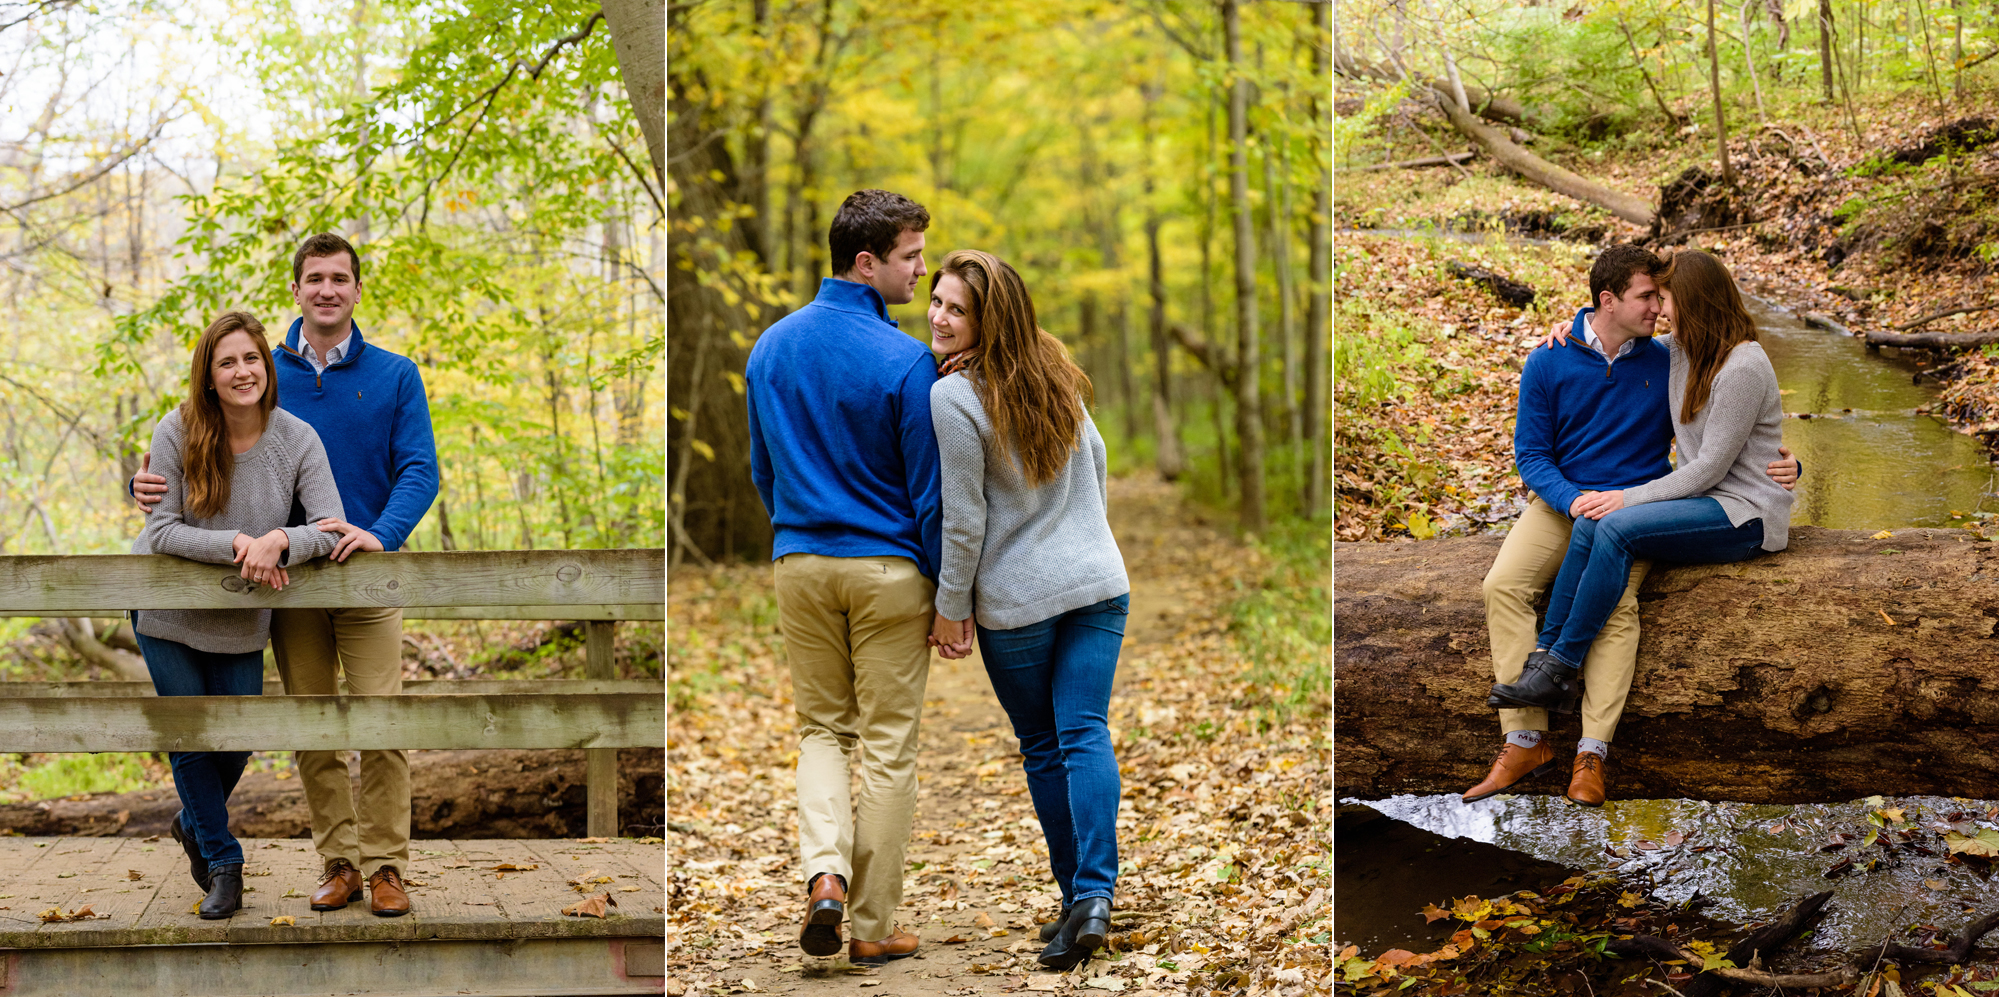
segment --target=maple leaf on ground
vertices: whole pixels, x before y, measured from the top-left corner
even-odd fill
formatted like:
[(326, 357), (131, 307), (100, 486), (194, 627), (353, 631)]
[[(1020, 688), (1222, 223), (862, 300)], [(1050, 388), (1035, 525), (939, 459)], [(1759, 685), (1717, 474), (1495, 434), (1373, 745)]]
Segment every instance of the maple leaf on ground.
[(608, 892), (589, 897), (561, 910), (562, 915), (605, 918), (607, 907), (617, 907), (616, 900)]

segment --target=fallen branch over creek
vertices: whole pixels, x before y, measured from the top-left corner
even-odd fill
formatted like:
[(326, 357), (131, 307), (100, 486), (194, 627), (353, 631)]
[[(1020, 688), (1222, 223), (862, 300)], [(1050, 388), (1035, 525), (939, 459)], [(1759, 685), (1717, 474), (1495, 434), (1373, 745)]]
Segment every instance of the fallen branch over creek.
[[(1786, 804), (1851, 799), (1877, 794), (1989, 797), (2000, 767), (1990, 738), (1968, 737), (1968, 731), (1990, 731), (1996, 706), (1996, 570), (1993, 544), (1964, 529), (1898, 529), (1887, 539), (1866, 532), (1794, 527), (1789, 550), (1730, 565), (1657, 565), (1642, 588), (1640, 657), (1610, 763), (1612, 798), (1671, 798)], [(1335, 543), (1335, 784), (1338, 796), (1371, 799), (1402, 793), (1460, 792), (1483, 777), (1501, 737), (1496, 714), (1483, 702), (1494, 679), (1481, 586), (1502, 538), (1483, 536), (1383, 544)], [(1557, 715), (1554, 732), (1562, 753), (1575, 738), (1575, 720)], [(1562, 778), (1523, 782), (1520, 792), (1560, 794)]]

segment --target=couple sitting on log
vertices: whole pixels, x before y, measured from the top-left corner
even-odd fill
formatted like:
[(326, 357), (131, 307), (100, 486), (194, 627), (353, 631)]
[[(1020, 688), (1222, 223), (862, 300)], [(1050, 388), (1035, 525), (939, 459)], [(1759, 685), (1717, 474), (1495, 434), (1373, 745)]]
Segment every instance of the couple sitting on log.
[[(194, 343), (185, 401), (159, 422), (141, 470), (127, 486), (147, 516), (132, 553), (176, 555), (203, 562), (239, 565), (243, 579), (279, 590), (289, 583), (287, 569), (325, 555), (342, 562), (354, 551), (398, 550), (437, 496), (439, 476), (424, 387), (416, 363), (364, 340), (352, 317), (361, 289), (359, 255), (340, 235), (320, 234), (307, 239), (294, 254), (291, 292), (302, 314), (274, 351), (259, 320), (239, 310), (219, 315)], [(402, 611), (397, 607), (135, 610), (134, 632), (159, 696), (260, 696), (267, 640), (288, 695), (336, 695), (342, 673), (354, 695), (392, 695), (401, 692)], [(324, 872), (309, 902), (314, 910), (336, 910), (360, 900), (365, 876), (373, 914), (386, 917), (410, 913), (401, 873), (408, 863), (411, 805), (408, 762), (403, 750), (361, 751), (361, 791), (357, 808), (343, 751), (298, 751), (297, 763)], [(242, 906), (244, 854), (229, 828), (228, 800), (245, 767), (249, 752), (175, 751), (169, 757), (181, 806), (169, 829), (187, 853), (192, 878), (208, 894), (197, 910), (203, 919), (226, 919)]]
[[(1607, 799), (1605, 760), (1634, 675), (1639, 641), (1638, 590), (1653, 561), (1726, 564), (1784, 548), (1798, 465), (1782, 444), (1780, 387), (1730, 273), (1718, 259), (1700, 250), (1682, 249), (1666, 263), (1639, 245), (1620, 244), (1599, 255), (1588, 276), (1595, 303), (1544, 339), (1522, 368), (1515, 436), (1516, 467), (1535, 496), (1504, 542), (1482, 586), (1496, 679), (1487, 705), (1498, 708), (1505, 743), (1486, 779), (1463, 793), (1465, 803), (1486, 799), (1557, 768), (1548, 733), (1548, 712), (1582, 712), (1582, 732), (1565, 798), (1595, 808)], [(1546, 616), (1538, 630), (1533, 603), (1544, 590), (1550, 595)], [(1654, 324), (1662, 318), (1671, 331), (1654, 336)], [(1678, 450), (1677, 468), (1668, 462), (1670, 443)]]

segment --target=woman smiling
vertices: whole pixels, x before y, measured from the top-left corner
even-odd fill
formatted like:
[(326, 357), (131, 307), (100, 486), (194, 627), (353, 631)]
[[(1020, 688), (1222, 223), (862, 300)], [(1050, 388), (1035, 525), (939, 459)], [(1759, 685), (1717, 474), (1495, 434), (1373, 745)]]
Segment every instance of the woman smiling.
[[(261, 324), (247, 314), (231, 311), (214, 320), (194, 345), (186, 400), (156, 426), (151, 449), (153, 469), (168, 482), (164, 499), (151, 509), (131, 552), (171, 554), (208, 563), (240, 564), (242, 578), (280, 590), (289, 582), (286, 566), (328, 554), (337, 536), (312, 526), (286, 526), (295, 503), (304, 509), (304, 522), (345, 518), (322, 441), (307, 423), (277, 408), (277, 391), (269, 371), (270, 350)], [(270, 613), (268, 609), (152, 610), (134, 613), (134, 630), (159, 696), (261, 695)], [(170, 752), (170, 761), (183, 809), (169, 827), (188, 855), (192, 877), (209, 894), (198, 907), (202, 919), (224, 919), (241, 907), (243, 852), (228, 828), (227, 801), (247, 762), (248, 752)]]

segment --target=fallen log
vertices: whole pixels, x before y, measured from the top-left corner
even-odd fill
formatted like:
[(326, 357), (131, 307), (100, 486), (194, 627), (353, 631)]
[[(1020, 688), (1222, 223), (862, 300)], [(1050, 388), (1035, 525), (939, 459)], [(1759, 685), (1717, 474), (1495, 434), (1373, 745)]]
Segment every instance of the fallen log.
[(1415, 159), (1357, 167), (1343, 167), (1335, 172), (1361, 172), (1444, 166), (1465, 162), (1475, 157), (1473, 150), (1445, 155)]
[(1452, 261), (1447, 263), (1446, 270), (1451, 276), (1480, 284), (1505, 303), (1518, 308), (1525, 307), (1533, 302), (1536, 296), (1535, 290), (1530, 286), (1485, 268)]
[(1871, 349), (1883, 346), (1940, 349), (1976, 347), (2000, 342), (2000, 330), (1989, 328), (1984, 330), (1965, 332), (1900, 333), (1887, 331), (1870, 331), (1865, 334), (1865, 343)]
[(1980, 312), (2000, 308), (2000, 304), (1989, 303), (1984, 305), (1964, 306), (1941, 310), (1923, 316), (1913, 321), (1896, 327), (1897, 332), (1907, 332), (1937, 319), (1956, 315)]
[[(1656, 566), (1641, 592), (1642, 639), (1635, 678), (1610, 760), (1613, 798), (1677, 798), (1790, 804), (1917, 793), (1990, 799), (2000, 763), (1995, 754), (1996, 636), (2000, 636), (1994, 544), (1964, 530), (1898, 529), (1890, 539), (1874, 540), (1868, 532), (1796, 527), (1788, 550), (1732, 565)], [(1483, 703), (1493, 680), (1481, 585), (1502, 538), (1485, 536), (1385, 544), (1335, 543), (1335, 789), (1340, 798), (1462, 791), (1482, 778), (1500, 741), (1497, 716)], [(1577, 733), (1574, 718), (1557, 715), (1552, 726), (1559, 753), (1568, 751)], [(1562, 777), (1523, 783), (1522, 793), (1561, 793)]]
[(1844, 335), (1852, 335), (1851, 330), (1831, 317), (1817, 311), (1810, 311), (1801, 313), (1800, 317), (1807, 325)]
[(1640, 225), (1654, 225), (1655, 207), (1644, 199), (1603, 186), (1537, 156), (1511, 141), (1505, 134), (1481, 122), (1446, 98), (1435, 103), (1458, 130), (1476, 143), (1497, 162), (1525, 178), (1570, 198), (1604, 207), (1620, 218)]
[[(1488, 92), (1474, 84), (1464, 83), (1463, 87), (1468, 103), (1478, 116), (1506, 125), (1519, 125), (1527, 123), (1530, 114), (1529, 109), (1514, 99)], [(1360, 61), (1336, 44), (1334, 48), (1334, 66), (1343, 76), (1394, 84), (1403, 77), (1393, 68)], [(1448, 81), (1433, 79), (1419, 73), (1413, 73), (1414, 81), (1433, 90), (1442, 100), (1455, 101)]]

